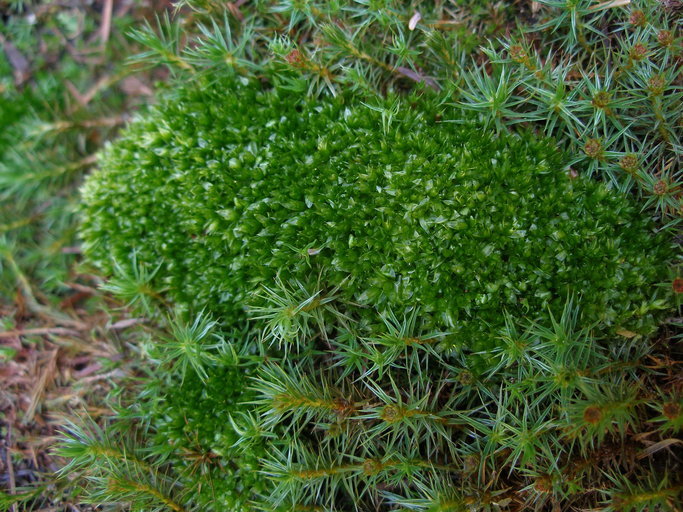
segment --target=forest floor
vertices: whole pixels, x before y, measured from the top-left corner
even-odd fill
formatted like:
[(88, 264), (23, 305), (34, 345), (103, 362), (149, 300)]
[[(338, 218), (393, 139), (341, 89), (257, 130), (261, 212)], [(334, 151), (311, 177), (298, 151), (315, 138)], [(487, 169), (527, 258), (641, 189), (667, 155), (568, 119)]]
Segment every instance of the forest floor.
[[(95, 166), (97, 152), (142, 105), (150, 102), (155, 90), (167, 77), (165, 70), (130, 64), (129, 58), (141, 49), (125, 34), (173, 8), (169, 0), (0, 0), (0, 510), (4, 510), (3, 496), (26, 493), (26, 506), (11, 504), (9, 510), (64, 511), (91, 510), (74, 498), (66, 479), (54, 479), (54, 474), (65, 462), (51, 452), (58, 433), (69, 419), (88, 416), (98, 422), (112, 415), (111, 403), (138, 375), (134, 327), (147, 320), (132, 316), (122, 304), (100, 290), (101, 279), (81, 261), (77, 234), (78, 188), (85, 174)], [(491, 37), (501, 36), (513, 29), (517, 20), (497, 13), (512, 4), (521, 17), (532, 17), (538, 3), (528, 0), (494, 2), (476, 18), (477, 27), (487, 26)], [(659, 373), (661, 380), (681, 385), (680, 361), (664, 349), (647, 364)], [(679, 330), (662, 328), (662, 341), (680, 335)], [(485, 2), (472, 0), (478, 11)]]
[[(105, 0), (70, 0), (55, 2), (0, 2), (0, 237), (0, 509), (4, 509), (2, 495), (33, 488), (29, 501), (32, 510), (86, 510), (69, 496), (69, 488), (52, 477), (64, 463), (50, 451), (58, 432), (68, 418), (87, 416), (97, 420), (112, 414), (105, 401), (116, 385), (134, 375), (134, 357), (128, 347), (127, 330), (144, 319), (129, 318), (125, 309), (97, 289), (101, 280), (81, 267), (79, 246), (75, 230), (78, 188), (84, 174), (95, 164), (95, 154), (140, 105), (150, 100), (156, 82), (165, 79), (162, 71), (149, 72), (126, 64), (126, 58), (137, 51), (125, 33), (171, 8), (167, 1)], [(13, 504), (8, 510), (22, 510), (23, 505)]]

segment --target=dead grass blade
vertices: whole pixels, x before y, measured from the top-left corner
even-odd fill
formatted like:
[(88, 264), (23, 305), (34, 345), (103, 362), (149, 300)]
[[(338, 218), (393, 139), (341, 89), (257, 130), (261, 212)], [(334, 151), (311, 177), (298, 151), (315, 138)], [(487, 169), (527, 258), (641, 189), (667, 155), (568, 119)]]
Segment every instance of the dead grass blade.
[(58, 352), (59, 354), (59, 348), (57, 348), (48, 353), (47, 362), (44, 366), (43, 370), (32, 392), (29, 406), (22, 421), (26, 424), (32, 421), (45, 393), (47, 388), (53, 380), (56, 373)]

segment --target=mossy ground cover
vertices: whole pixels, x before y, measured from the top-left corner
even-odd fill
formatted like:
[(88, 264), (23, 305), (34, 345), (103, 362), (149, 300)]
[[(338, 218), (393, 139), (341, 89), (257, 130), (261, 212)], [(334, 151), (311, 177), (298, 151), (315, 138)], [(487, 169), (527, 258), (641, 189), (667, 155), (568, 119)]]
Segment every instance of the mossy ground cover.
[[(653, 333), (660, 317), (674, 309), (673, 290), (663, 286), (674, 258), (670, 231), (658, 231), (629, 195), (567, 170), (568, 158), (553, 141), (522, 135), (495, 135), (430, 91), (367, 105), (350, 95), (332, 100), (302, 100), (301, 95), (213, 75), (173, 94), (144, 115), (104, 152), (100, 167), (84, 185), (84, 247), (91, 260), (116, 277), (116, 288), (135, 290), (134, 275), (147, 277), (137, 293), (177, 307), (180, 315), (211, 313), (226, 334), (212, 345), (199, 320), (172, 341), (160, 341), (159, 356), (184, 376), (193, 371), (203, 380), (201, 402), (188, 408), (180, 399), (186, 391), (154, 387), (167, 400), (151, 407), (169, 419), (183, 410), (184, 434), (173, 443), (213, 455), (226, 478), (220, 495), (230, 507), (293, 508), (397, 507), (419, 499), (485, 506), (487, 498), (476, 497), (479, 480), (466, 469), (466, 458), (475, 456), (479, 473), (506, 467), (517, 486), (527, 471), (567, 474), (571, 459), (588, 455), (596, 439), (621, 438), (634, 420), (637, 393), (630, 378), (589, 378), (639, 356), (636, 344), (623, 348), (623, 336), (639, 339)], [(185, 498), (197, 504), (217, 475), (208, 465), (203, 473), (182, 472), (188, 480)], [(249, 379), (222, 380), (204, 369), (225, 365), (224, 351), (238, 353), (225, 368), (234, 376), (241, 364), (255, 372)], [(214, 423), (212, 400), (238, 391), (244, 398), (224, 404), (228, 434)], [(150, 420), (148, 424), (170, 436), (172, 421)], [(570, 478), (579, 486), (587, 476), (582, 471)], [(558, 484), (558, 493), (570, 500), (571, 490)], [(213, 378), (228, 385), (223, 393), (214, 388)], [(262, 476), (247, 479), (245, 467)], [(462, 123), (439, 122), (460, 115)], [(209, 414), (196, 422), (196, 411)]]
[[(100, 279), (77, 267), (81, 254), (76, 233), (78, 190), (83, 176), (95, 163), (94, 154), (105, 140), (111, 138), (145, 96), (151, 94), (150, 75), (140, 73), (133, 79), (133, 71), (123, 67), (123, 60), (135, 48), (123, 35), (130, 25), (150, 13), (142, 6), (125, 6), (117, 1), (109, 5), (114, 16), (107, 21), (107, 2), (0, 2), (0, 491), (0, 510), (34, 510), (78, 506), (68, 481), (57, 482), (53, 474), (66, 462), (51, 452), (55, 434), (64, 423), (64, 416), (86, 413), (99, 420), (112, 410), (104, 398), (132, 366), (122, 347), (128, 338), (125, 329), (127, 312), (110, 310), (116, 304), (96, 290)], [(16, 506), (8, 494), (22, 495)]]
[[(552, 510), (570, 507), (610, 510), (675, 510), (681, 496), (679, 453), (681, 421), (680, 350), (676, 311), (681, 293), (676, 241), (680, 201), (680, 44), (675, 6), (650, 0), (621, 5), (578, 0), (483, 6), (477, 2), (288, 2), (180, 2), (175, 17), (133, 29), (132, 40), (147, 47), (133, 62), (166, 67), (173, 77), (158, 106), (145, 111), (101, 157), (101, 166), (84, 187), (83, 228), (85, 256), (109, 278), (103, 289), (121, 298), (138, 318), (118, 325), (146, 324), (127, 345), (138, 357), (140, 373), (116, 387), (109, 405), (117, 411), (111, 421), (74, 421), (65, 428), (58, 452), (66, 458), (59, 485), (72, 482), (73, 503), (109, 504), (139, 510)], [(29, 270), (15, 274), (19, 284), (40, 283)], [(36, 493), (24, 488), (19, 498), (29, 509)], [(31, 269), (17, 257), (13, 270)]]
[(466, 117), (463, 124), (437, 122), (465, 114), (437, 107), (444, 97), (394, 99), (373, 108), (351, 97), (333, 102), (302, 102), (299, 95), (261, 91), (259, 86), (244, 87), (217, 77), (174, 95), (136, 123), (103, 155), (101, 167), (85, 184), (83, 233), (85, 253), (109, 274), (115, 265), (130, 265), (133, 253), (137, 264), (157, 269), (151, 285), (169, 296), (171, 302), (198, 311), (206, 308), (226, 325), (245, 320), (244, 310), (260, 305), (255, 293), (294, 280), (316, 287), (322, 296), (334, 289), (343, 300), (359, 304), (354, 315), (371, 324), (364, 310), (403, 314), (419, 306), (426, 326), (449, 333), (446, 343), (476, 352), (490, 351), (507, 312), (537, 320), (560, 314), (567, 296), (580, 295), (586, 323), (598, 322), (606, 332), (622, 329), (646, 333), (653, 331), (657, 310), (666, 309), (672, 293), (654, 286), (667, 278), (667, 263), (673, 260), (669, 233), (659, 232), (630, 198), (584, 177), (573, 177), (565, 170), (567, 159), (552, 140), (534, 140), (530, 134), (497, 137)]

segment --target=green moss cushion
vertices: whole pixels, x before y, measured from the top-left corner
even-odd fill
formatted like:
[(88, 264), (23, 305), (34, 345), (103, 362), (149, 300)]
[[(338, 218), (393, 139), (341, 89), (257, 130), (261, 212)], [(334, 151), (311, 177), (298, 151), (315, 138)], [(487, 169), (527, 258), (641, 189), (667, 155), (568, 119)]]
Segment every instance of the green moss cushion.
[(601, 184), (565, 173), (562, 152), (550, 142), (533, 136), (497, 138), (473, 124), (441, 123), (442, 110), (435, 99), (410, 99), (376, 109), (346, 99), (311, 104), (289, 95), (219, 80), (177, 92), (141, 117), (101, 157), (100, 168), (83, 187), (85, 253), (107, 272), (115, 259), (125, 262), (136, 249), (138, 261), (162, 265), (156, 277), (175, 303), (207, 309), (229, 322), (241, 319), (254, 291), (262, 284), (271, 285), (275, 277), (319, 280), (326, 287), (341, 285), (341, 295), (355, 305), (355, 317), (377, 318), (374, 310), (400, 312), (418, 306), (430, 327), (452, 332), (451, 341), (477, 351), (492, 347), (506, 311), (535, 318), (562, 309), (568, 294), (579, 294), (585, 321), (645, 332), (653, 326), (655, 283), (664, 278), (671, 251), (663, 235), (653, 235), (653, 226), (631, 201)]
[(238, 405), (253, 398), (251, 394), (245, 391), (245, 382), (252, 373), (251, 369), (226, 365), (211, 369), (204, 382), (192, 371), (183, 380), (175, 377), (153, 381), (144, 394), (155, 399), (143, 402), (143, 411), (155, 428), (154, 443), (156, 454), (169, 459), (182, 478), (182, 484), (190, 489), (194, 500), (205, 510), (252, 510), (246, 505), (254, 493), (266, 492), (266, 482), (258, 473), (258, 460), (268, 455), (261, 440), (249, 438), (242, 442), (249, 443), (249, 450), (241, 450), (234, 448), (240, 438), (233, 426), (233, 417), (239, 420), (243, 407)]

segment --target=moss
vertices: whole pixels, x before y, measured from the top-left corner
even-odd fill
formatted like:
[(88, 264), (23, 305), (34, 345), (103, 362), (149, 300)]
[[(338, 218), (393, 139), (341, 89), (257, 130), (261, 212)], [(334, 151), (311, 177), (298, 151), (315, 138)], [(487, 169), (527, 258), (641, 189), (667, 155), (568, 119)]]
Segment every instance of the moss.
[(450, 343), (478, 351), (492, 349), (506, 312), (547, 320), (548, 311), (560, 312), (568, 294), (580, 295), (585, 322), (601, 322), (606, 328), (648, 332), (655, 324), (653, 316), (664, 303), (653, 285), (664, 279), (672, 252), (664, 237), (627, 197), (589, 179), (565, 172), (562, 152), (550, 142), (532, 135), (497, 137), (470, 123), (443, 123), (439, 98), (392, 100), (374, 109), (346, 98), (314, 104), (288, 94), (218, 80), (175, 92), (128, 127), (122, 138), (102, 153), (99, 170), (83, 186), (83, 235), (86, 254), (108, 273), (114, 259), (125, 262), (135, 250), (139, 261), (161, 266), (156, 283), (176, 303), (221, 315), (226, 323), (239, 322), (260, 285), (270, 286), (276, 276), (308, 282), (319, 280), (323, 287), (339, 286), (352, 315), (373, 324), (375, 310), (400, 313), (418, 306), (430, 327), (451, 332)]
[(175, 373), (151, 381), (142, 396), (143, 416), (154, 426), (154, 435), (148, 442), (156, 454), (169, 461), (182, 479), (182, 487), (191, 491), (192, 501), (206, 509), (235, 510), (248, 509), (247, 504), (255, 493), (263, 493), (266, 489), (266, 480), (258, 474), (258, 460), (266, 455), (264, 444), (260, 439), (248, 439), (248, 449), (240, 449), (237, 445), (241, 435), (235, 430), (234, 421), (240, 423), (240, 414), (246, 408), (241, 404), (253, 398), (253, 394), (244, 388), (245, 379), (252, 373), (249, 369), (228, 365), (209, 369), (207, 380), (202, 381), (196, 373), (188, 372), (183, 380)]

